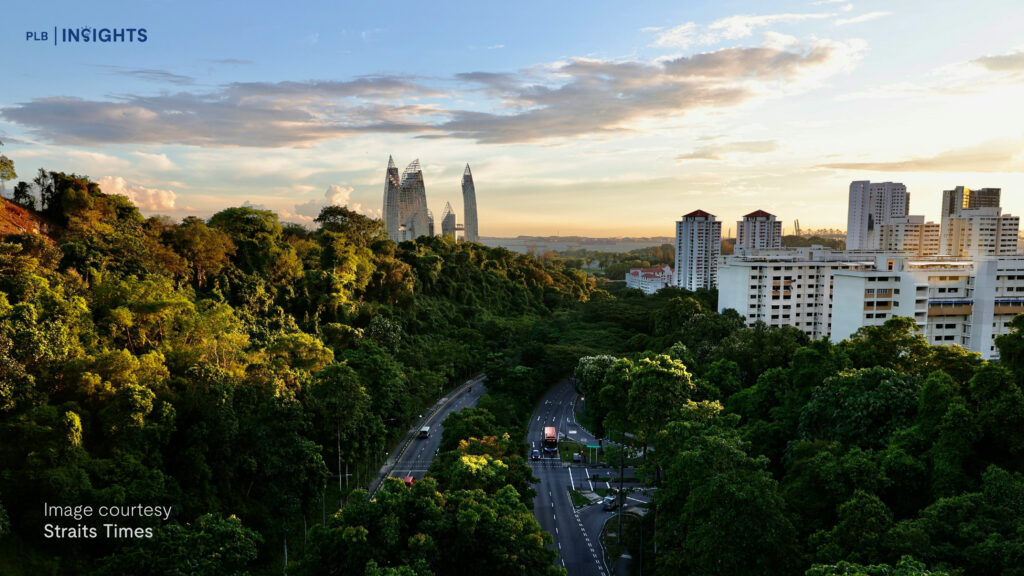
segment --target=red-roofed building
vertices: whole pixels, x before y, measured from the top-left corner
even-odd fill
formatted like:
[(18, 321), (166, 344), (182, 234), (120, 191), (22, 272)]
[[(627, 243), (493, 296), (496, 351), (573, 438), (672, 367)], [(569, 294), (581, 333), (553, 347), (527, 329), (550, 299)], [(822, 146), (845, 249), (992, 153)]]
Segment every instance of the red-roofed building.
[(630, 269), (625, 278), (627, 287), (639, 289), (646, 294), (653, 294), (662, 288), (672, 285), (673, 279), (673, 269), (667, 265), (662, 267), (656, 267), (634, 268)]
[(782, 223), (775, 216), (763, 210), (758, 210), (744, 216), (742, 220), (737, 222), (737, 239), (735, 248), (737, 252), (745, 250), (774, 249), (781, 249)]
[(702, 210), (696, 210), (685, 215), (677, 222), (676, 239), (676, 263), (673, 284), (686, 289), (694, 291), (700, 288), (713, 288), (717, 286), (718, 261), (721, 250), (721, 222), (716, 221), (715, 216)]

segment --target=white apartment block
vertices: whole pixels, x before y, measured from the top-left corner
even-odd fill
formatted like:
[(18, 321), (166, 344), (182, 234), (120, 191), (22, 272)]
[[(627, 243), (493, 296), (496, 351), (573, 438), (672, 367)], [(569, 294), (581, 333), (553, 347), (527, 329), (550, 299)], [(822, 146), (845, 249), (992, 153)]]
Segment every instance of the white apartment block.
[(909, 195), (904, 184), (891, 182), (875, 183), (867, 181), (855, 181), (850, 183), (846, 246), (846, 250), (877, 250), (880, 246), (880, 227), (885, 224), (889, 224), (893, 219), (907, 216), (909, 205)]
[(781, 248), (782, 236), (782, 222), (777, 220), (775, 216), (763, 210), (758, 210), (744, 216), (742, 221), (737, 221), (737, 239), (735, 247), (735, 251)]
[(911, 215), (898, 218), (893, 218), (890, 223), (881, 225), (879, 236), (879, 249), (886, 252), (898, 252), (919, 257), (940, 254), (941, 224), (932, 222), (925, 222), (923, 215)]
[(683, 216), (677, 223), (676, 236), (676, 259), (674, 285), (693, 291), (702, 288), (712, 288), (718, 285), (718, 262), (721, 250), (721, 222), (716, 221), (715, 216), (701, 210), (697, 210)]
[(770, 326), (795, 326), (813, 338), (827, 337), (831, 331), (833, 276), (838, 270), (869, 270), (874, 262), (859, 255), (835, 251), (819, 247), (779, 250), (769, 250), (725, 257), (719, 267), (719, 312), (729, 308), (736, 309), (745, 319), (748, 326), (760, 321)]
[(663, 267), (658, 267), (636, 268), (630, 269), (625, 278), (627, 287), (638, 289), (649, 295), (655, 293), (662, 288), (673, 285), (673, 269), (667, 265)]
[(799, 328), (813, 338), (830, 337), (834, 342), (847, 338), (863, 326), (880, 325), (893, 316), (912, 317), (930, 344), (956, 344), (980, 353), (987, 359), (999, 359), (994, 338), (1008, 332), (1008, 324), (1018, 314), (1024, 313), (1024, 256), (985, 257), (972, 260), (944, 257), (913, 258), (901, 253), (852, 254), (813, 248), (774, 254), (749, 255), (726, 257), (720, 267), (719, 312), (732, 307), (745, 317), (748, 326), (760, 320), (771, 326), (789, 325)]
[(1001, 208), (997, 206), (961, 210), (957, 215), (951, 215), (943, 220), (943, 231), (941, 251), (944, 255), (967, 257), (979, 257), (987, 255), (1006, 255), (1018, 253), (1019, 217), (1001, 214)]

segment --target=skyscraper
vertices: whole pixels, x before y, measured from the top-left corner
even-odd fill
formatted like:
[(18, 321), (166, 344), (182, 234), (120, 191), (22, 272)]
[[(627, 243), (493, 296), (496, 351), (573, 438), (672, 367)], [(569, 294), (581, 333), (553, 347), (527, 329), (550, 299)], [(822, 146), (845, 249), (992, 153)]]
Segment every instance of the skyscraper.
[(466, 242), (479, 242), (479, 236), (475, 190), (473, 179), (469, 164), (467, 162), (461, 182), (463, 197), (464, 219), (464, 232), (463, 237)]
[(716, 221), (715, 216), (701, 210), (697, 210), (683, 216), (677, 223), (676, 240), (676, 248), (675, 285), (692, 291), (701, 288), (712, 288), (717, 286), (717, 276), (718, 260), (721, 249), (721, 222)]
[(399, 198), (401, 186), (398, 169), (390, 155), (386, 172), (384, 197), (383, 204), (383, 214), (386, 230), (389, 236), (394, 241), (399, 243), (402, 239), (400, 231), (401, 223), (399, 216)]
[(909, 196), (903, 183), (886, 182), (882, 183), (872, 183), (868, 181), (855, 181), (850, 183), (846, 250), (865, 250), (878, 249), (880, 245), (880, 226), (889, 223), (895, 218), (908, 216)]
[(446, 201), (441, 222), (441, 227), (442, 235), (448, 235), (455, 239), (456, 233), (456, 216), (450, 204)]
[(398, 170), (391, 156), (387, 167), (383, 208), (385, 226), (390, 238), (396, 242), (414, 239), (422, 235), (431, 234), (423, 176), (418, 159), (413, 161), (403, 172), (399, 181)]

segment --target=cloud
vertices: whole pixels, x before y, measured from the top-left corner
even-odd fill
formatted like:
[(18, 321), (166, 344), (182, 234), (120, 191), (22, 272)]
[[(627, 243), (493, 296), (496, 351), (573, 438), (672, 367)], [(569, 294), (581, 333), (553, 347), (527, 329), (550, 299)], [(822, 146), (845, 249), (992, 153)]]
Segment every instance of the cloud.
[(827, 18), (833, 15), (826, 13), (786, 13), (782, 14), (752, 15), (734, 15), (714, 21), (702, 31), (695, 22), (689, 22), (667, 29), (656, 27), (648, 27), (640, 30), (647, 32), (659, 32), (653, 46), (666, 48), (687, 49), (695, 45), (708, 45), (717, 43), (723, 40), (734, 40), (751, 36), (756, 29), (779, 24), (799, 22), (807, 20)]
[(365, 208), (359, 203), (350, 202), (351, 196), (355, 189), (351, 187), (332, 185), (326, 189), (323, 200), (314, 199), (306, 202), (294, 205), (294, 214), (282, 210), (282, 215), (300, 220), (307, 223), (316, 218), (324, 207), (332, 205), (339, 206), (346, 206), (351, 210), (378, 219), (382, 210)]
[(723, 156), (735, 154), (753, 154), (775, 152), (779, 147), (777, 141), (769, 140), (765, 141), (746, 141), (728, 142), (698, 147), (692, 152), (676, 156), (676, 160), (720, 160)]
[(697, 25), (691, 21), (686, 23), (666, 30), (659, 28), (645, 28), (644, 31), (658, 31), (659, 34), (653, 45), (660, 47), (686, 49), (698, 42), (697, 29)]
[(546, 139), (608, 134), (631, 130), (640, 121), (678, 117), (697, 110), (729, 108), (776, 91), (799, 89), (802, 80), (830, 75), (850, 67), (859, 57), (862, 45), (820, 40), (808, 45), (796, 45), (786, 49), (773, 47), (731, 48), (658, 62), (615, 61), (578, 58), (551, 68), (546, 78), (487, 74), (461, 77), (478, 82), (481, 90), (506, 102), (517, 102), (518, 110), (504, 114), (475, 111), (452, 111), (450, 120), (439, 125), (437, 137), (467, 138), (486, 143), (532, 142)]
[(140, 159), (139, 163), (147, 169), (161, 171), (169, 171), (178, 167), (163, 153), (157, 154), (141, 152), (134, 152), (133, 155)]
[(255, 63), (251, 60), (246, 59), (226, 58), (221, 59), (208, 59), (207, 61), (212, 63), (221, 65), (238, 66), (247, 66)]
[(838, 19), (833, 23), (838, 26), (861, 23), (873, 20), (893, 14), (891, 12), (883, 11), (874, 11), (876, 12), (871, 12), (845, 19)]
[(917, 157), (906, 160), (889, 162), (849, 162), (824, 164), (815, 167), (842, 170), (859, 170), (887, 172), (1024, 172), (1024, 141), (1012, 139), (994, 139), (972, 146), (949, 150), (930, 157)]
[(1009, 73), (1016, 75), (1024, 73), (1024, 51), (1018, 51), (1000, 55), (984, 56), (971, 61), (971, 63), (980, 66), (985, 69), (992, 72)]
[(110, 74), (136, 78), (149, 81), (161, 83), (166, 83), (185, 86), (195, 84), (195, 79), (190, 76), (176, 74), (165, 70), (148, 68), (146, 69), (127, 69), (115, 66), (104, 66), (111, 70)]
[(122, 177), (102, 177), (97, 183), (105, 194), (119, 195), (127, 197), (142, 211), (149, 212), (174, 211), (177, 196), (175, 192), (168, 190), (157, 189), (129, 183)]
[(434, 113), (434, 109), (414, 104), (404, 104), (400, 100), (440, 96), (440, 93), (396, 76), (368, 76), (346, 81), (281, 82), (276, 83), (254, 82), (228, 84), (212, 92), (188, 92), (166, 93), (155, 96), (127, 95), (104, 101), (67, 97), (39, 98), (0, 110), (3, 119), (26, 126), (32, 134), (59, 144), (92, 145), (116, 143), (157, 144), (180, 144), (209, 147), (244, 146), (259, 147), (307, 146), (317, 142), (363, 132), (399, 133), (428, 131), (432, 127), (417, 120), (420, 115)]
[[(432, 81), (453, 84), (469, 94), (429, 87), (410, 77), (384, 75), (361, 77), (349, 81), (265, 82), (234, 82), (209, 91), (184, 91), (154, 95), (123, 95), (100, 101), (68, 97), (40, 98), (0, 109), (3, 120), (19, 124), (35, 136), (60, 144), (91, 146), (120, 143), (147, 144), (179, 144), (204, 147), (307, 147), (319, 142), (366, 133), (414, 134), (421, 137), (468, 139), (483, 143), (520, 143), (594, 135), (599, 136), (635, 130), (641, 123), (656, 124), (667, 118), (677, 118), (699, 110), (726, 109), (760, 98), (807, 91), (818, 79), (849, 69), (860, 57), (863, 43), (820, 40), (802, 43), (789, 36), (770, 35), (761, 47), (736, 47), (667, 59), (623, 61), (581, 58), (510, 72), (470, 72)], [(464, 102), (477, 93), (486, 96), (483, 107), (464, 108)], [(774, 21), (804, 15), (776, 15)], [(737, 31), (754, 24), (730, 24)]]
[(718, 20), (709, 25), (708, 29), (717, 37), (728, 39), (737, 39), (749, 36), (753, 33), (754, 29), (777, 24), (798, 22), (813, 19), (829, 18), (832, 14), (822, 13), (789, 13), (785, 14), (757, 15), (736, 15)]

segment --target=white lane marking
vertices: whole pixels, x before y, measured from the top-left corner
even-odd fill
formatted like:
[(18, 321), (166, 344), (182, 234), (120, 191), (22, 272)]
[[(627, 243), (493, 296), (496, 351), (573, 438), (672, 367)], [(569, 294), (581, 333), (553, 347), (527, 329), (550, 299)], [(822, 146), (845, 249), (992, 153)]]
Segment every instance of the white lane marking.
[(571, 469), (568, 469), (570, 481), (572, 489), (573, 490), (575, 490), (575, 487), (572, 475)]

